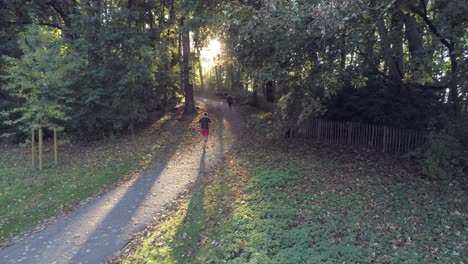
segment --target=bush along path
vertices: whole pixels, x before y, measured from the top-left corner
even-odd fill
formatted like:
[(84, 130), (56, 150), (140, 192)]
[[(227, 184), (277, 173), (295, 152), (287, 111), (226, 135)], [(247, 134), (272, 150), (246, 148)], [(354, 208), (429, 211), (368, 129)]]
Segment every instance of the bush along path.
[[(243, 126), (240, 116), (234, 111), (227, 112), (224, 103), (211, 99), (201, 99), (206, 106), (213, 121), (209, 143), (205, 148), (198, 133), (198, 116), (182, 117), (177, 124), (165, 133), (168, 138), (160, 154), (143, 172), (104, 195), (91, 201), (68, 216), (49, 225), (44, 229), (0, 251), (0, 263), (105, 263), (112, 254), (124, 247), (136, 232), (143, 230), (146, 224), (152, 221), (153, 217), (163, 210), (165, 204), (176, 198), (178, 193), (182, 192), (200, 177), (214, 164), (219, 162), (232, 145), (236, 133), (240, 133)], [(154, 138), (155, 142), (160, 142), (160, 138)]]
[(112, 263), (140, 264), (147, 263), (383, 263), (467, 263), (468, 234), (467, 229), (467, 198), (462, 185), (452, 182), (433, 182), (415, 175), (397, 159), (350, 148), (320, 146), (308, 143), (260, 139), (257, 135), (245, 133), (221, 163), (217, 165), (206, 175), (204, 185), (192, 193), (188, 199), (180, 199), (176, 209), (170, 215), (148, 227), (146, 235), (119, 258), (114, 259)]

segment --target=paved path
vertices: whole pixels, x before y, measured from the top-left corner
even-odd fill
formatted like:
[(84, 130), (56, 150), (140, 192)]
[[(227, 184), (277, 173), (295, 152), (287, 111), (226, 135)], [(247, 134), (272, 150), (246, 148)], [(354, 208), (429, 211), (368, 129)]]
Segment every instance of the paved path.
[[(205, 150), (200, 141), (187, 146), (180, 146), (172, 150), (167, 159), (153, 164), (140, 175), (134, 179), (119, 186), (113, 190), (78, 209), (70, 215), (50, 225), (44, 229), (0, 251), (0, 263), (4, 264), (17, 263), (45, 264), (60, 263), (90, 263), (94, 264), (106, 262), (109, 257), (126, 245), (134, 233), (142, 230), (163, 207), (167, 203), (176, 197), (189, 184), (193, 182), (215, 163), (221, 160), (224, 154), (230, 147), (236, 136), (240, 134), (243, 127), (242, 119), (235, 110), (230, 111), (224, 103), (218, 100), (202, 98), (209, 108), (210, 115), (215, 115), (217, 120), (211, 128), (211, 133), (209, 143)], [(173, 137), (172, 144), (178, 144), (181, 140)]]

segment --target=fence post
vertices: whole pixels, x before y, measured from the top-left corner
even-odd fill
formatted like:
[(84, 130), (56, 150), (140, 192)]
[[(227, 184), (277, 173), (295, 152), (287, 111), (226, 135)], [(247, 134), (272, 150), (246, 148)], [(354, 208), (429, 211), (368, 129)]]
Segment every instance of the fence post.
[(373, 123), (371, 126), (372, 131), (371, 142), (371, 146), (374, 150), (375, 148), (375, 144), (376, 146), (375, 142), (376, 134), (376, 127)]
[(39, 155), (39, 160), (38, 167), (39, 165), (39, 170), (42, 170), (43, 160), (43, 128), (41, 127), (40, 126), (38, 131), (38, 135)]
[(386, 152), (387, 140), (387, 135), (388, 131), (386, 126), (384, 126), (383, 137), (383, 152)]
[(54, 149), (54, 163), (57, 164), (58, 162), (58, 149), (57, 134), (57, 130), (58, 129), (54, 128), (53, 133)]
[(33, 168), (35, 165), (35, 132), (34, 128), (32, 128), (31, 133), (31, 164)]
[(347, 144), (350, 145), (351, 145), (352, 133), (352, 124), (351, 122), (347, 122), (347, 136), (348, 136), (347, 140)]
[(397, 142), (397, 153), (400, 154), (401, 154), (402, 150), (402, 146), (404, 134), (404, 130), (403, 129), (399, 129), (396, 131), (400, 131), (396, 134), (398, 135)]
[(322, 123), (321, 119), (318, 119), (317, 130), (317, 140), (320, 141), (321, 139), (321, 130), (322, 126), (321, 128)]

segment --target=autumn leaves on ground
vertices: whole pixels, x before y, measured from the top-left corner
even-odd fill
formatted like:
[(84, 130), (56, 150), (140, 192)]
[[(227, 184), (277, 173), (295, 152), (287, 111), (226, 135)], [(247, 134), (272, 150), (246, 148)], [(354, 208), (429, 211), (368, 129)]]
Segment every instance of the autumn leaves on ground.
[[(155, 223), (149, 223), (146, 230), (112, 259), (111, 263), (349, 263), (465, 263), (467, 254), (466, 197), (461, 186), (454, 182), (429, 181), (416, 175), (401, 160), (360, 149), (321, 145), (283, 139), (267, 140), (249, 129), (220, 162), (189, 190), (184, 193), (170, 206), (168, 211), (155, 216)], [(100, 193), (149, 163), (158, 155), (164, 155), (163, 141), (177, 133), (188, 133), (180, 127), (190, 129), (189, 140), (197, 139), (194, 124), (185, 124), (178, 111), (164, 117), (148, 130), (127, 143), (122, 140), (73, 149), (77, 153), (57, 168), (47, 168), (41, 173), (25, 170), (26, 158), (19, 152), (7, 157), (2, 156), (1, 209), (1, 235), (4, 242), (61, 211), (71, 210), (87, 197)], [(147, 144), (156, 137), (158, 144)]]
[(118, 256), (111, 263), (451, 263), (464, 263), (466, 259), (467, 238), (466, 221), (466, 196), (462, 188), (453, 182), (432, 182), (416, 175), (397, 158), (378, 154), (359, 149), (324, 146), (303, 142), (279, 140), (267, 140), (251, 131), (245, 133), (232, 151), (189, 192), (173, 204), (171, 212), (160, 216), (132, 243)]
[(106, 142), (95, 142), (86, 145), (70, 144), (64, 144), (61, 148), (61, 159), (59, 164), (54, 166), (51, 161), (52, 149), (47, 146), (45, 159), (46, 163), (43, 171), (35, 170), (30, 168), (29, 153), (27, 147), (22, 148), (2, 147), (1, 152), (9, 155), (0, 155), (0, 244), (5, 245), (13, 243), (21, 236), (43, 227), (56, 218), (62, 217), (93, 198), (99, 195), (125, 180), (138, 175), (138, 172), (157, 160), (172, 147), (165, 144), (174, 136), (167, 131), (175, 130), (181, 133), (188, 133), (187, 140), (193, 140), (196, 131), (190, 119), (182, 119), (180, 110), (160, 117), (156, 122), (134, 137), (126, 136)]

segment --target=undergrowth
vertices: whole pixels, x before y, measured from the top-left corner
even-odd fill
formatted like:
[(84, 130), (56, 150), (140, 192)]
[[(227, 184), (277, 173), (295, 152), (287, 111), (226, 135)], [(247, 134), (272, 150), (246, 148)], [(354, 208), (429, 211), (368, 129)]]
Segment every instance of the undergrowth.
[(166, 221), (153, 230), (133, 254), (123, 257), (122, 263), (466, 263), (468, 242), (466, 197), (459, 186), (445, 185), (410, 176), (408, 171), (389, 162), (370, 161), (365, 159), (344, 159), (338, 156), (333, 160), (317, 154), (318, 150), (304, 150), (298, 145), (289, 146), (281, 142), (274, 141), (260, 142), (247, 139), (236, 151), (229, 154), (225, 162), (208, 175), (209, 180), (204, 189), (196, 192)]

